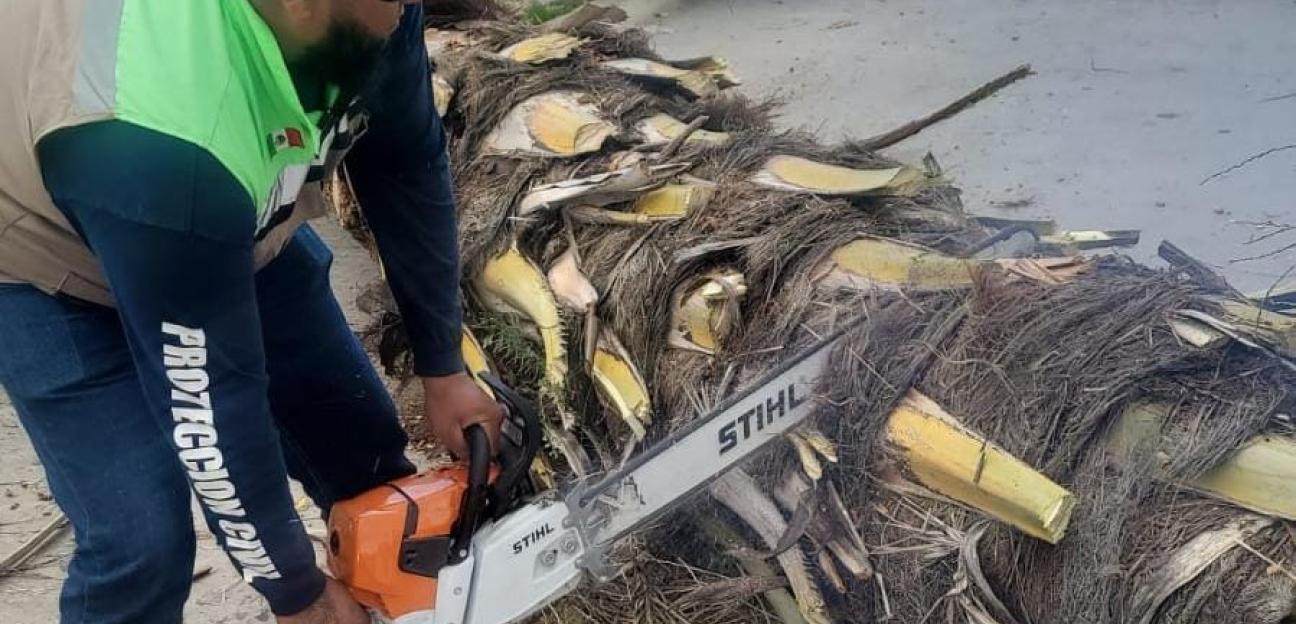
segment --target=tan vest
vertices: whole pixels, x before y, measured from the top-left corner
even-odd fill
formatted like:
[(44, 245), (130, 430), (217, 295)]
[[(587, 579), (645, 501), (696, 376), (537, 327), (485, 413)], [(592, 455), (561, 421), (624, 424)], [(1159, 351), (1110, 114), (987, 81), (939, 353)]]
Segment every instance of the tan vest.
[[(103, 64), (102, 52), (114, 30), (92, 27), (120, 17), (123, 0), (5, 0), (5, 19), (0, 20), (0, 122), (0, 281), (29, 283), (49, 293), (59, 293), (105, 305), (112, 305), (112, 297), (98, 262), (53, 203), (43, 184), (35, 149), (37, 142), (55, 130), (109, 119), (100, 109), (86, 104), (112, 85), (99, 84), (106, 80)], [(308, 166), (285, 169), (271, 197), (278, 206), (291, 207), (291, 216), (266, 232), (255, 248), (256, 267), (261, 268), (277, 255), (302, 223), (327, 212), (320, 182), (306, 183)], [(313, 166), (331, 172), (344, 154), (328, 149), (336, 132), (329, 131)], [(348, 132), (352, 121), (343, 119), (340, 127)], [(174, 0), (179, 1), (244, 1), (248, 0)]]

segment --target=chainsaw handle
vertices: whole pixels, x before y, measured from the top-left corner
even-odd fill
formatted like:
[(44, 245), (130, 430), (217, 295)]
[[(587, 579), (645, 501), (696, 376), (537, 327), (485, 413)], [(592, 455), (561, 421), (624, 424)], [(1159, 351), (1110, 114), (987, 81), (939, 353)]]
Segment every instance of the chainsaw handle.
[(506, 417), (502, 427), (499, 458), (500, 472), (491, 488), (490, 499), (486, 511), (488, 518), (497, 520), (520, 504), (526, 493), (526, 481), (529, 471), (541, 445), (541, 426), (538, 413), (532, 403), (520, 395), (492, 373), (483, 373), (478, 376), (492, 391), (496, 398), (505, 408)]
[(468, 485), (462, 497), (459, 516), (451, 532), (450, 551), (447, 558), (447, 563), (452, 565), (462, 562), (470, 554), (472, 537), (478, 526), (482, 513), (489, 501), (488, 493), (491, 458), (490, 440), (485, 428), (479, 424), (473, 424), (463, 430), (468, 448)]
[(480, 488), (483, 492), (488, 484), (491, 458), (490, 439), (484, 426), (480, 424), (472, 424), (464, 430), (465, 437), (469, 451), (468, 467), (469, 471), (469, 491)]
[(481, 424), (474, 424), (463, 429), (468, 450), (468, 484), (461, 500), (459, 517), (451, 531), (447, 565), (453, 565), (464, 561), (470, 554), (473, 536), (483, 520), (499, 518), (516, 506), (522, 494), (522, 483), (540, 446), (540, 425), (538, 415), (531, 403), (516, 393), (492, 373), (480, 374), (480, 380), (487, 384), (505, 409), (506, 421), (502, 424), (501, 451), (499, 455), (500, 471), (493, 486), (489, 481), (492, 458), (490, 441), (486, 430)]

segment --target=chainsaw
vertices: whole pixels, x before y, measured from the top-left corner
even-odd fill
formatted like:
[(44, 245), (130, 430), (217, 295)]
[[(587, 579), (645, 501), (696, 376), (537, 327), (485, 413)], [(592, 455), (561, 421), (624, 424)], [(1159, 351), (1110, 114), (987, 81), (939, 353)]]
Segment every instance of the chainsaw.
[(725, 400), (711, 412), (670, 435), (608, 474), (584, 479), (561, 491), (536, 492), (528, 473), (540, 445), (540, 425), (535, 407), (487, 372), (478, 376), (506, 409), (499, 456), (492, 462), (487, 434), (480, 425), (465, 429), (469, 450), (466, 464), (436, 469), (382, 485), (334, 506), (329, 517), (328, 559), (331, 570), (380, 624), (503, 624), (522, 620), (589, 580), (607, 581), (616, 575), (607, 553), (618, 541), (645, 528), (743, 460), (747, 459), (812, 414), (811, 395), (846, 327)]

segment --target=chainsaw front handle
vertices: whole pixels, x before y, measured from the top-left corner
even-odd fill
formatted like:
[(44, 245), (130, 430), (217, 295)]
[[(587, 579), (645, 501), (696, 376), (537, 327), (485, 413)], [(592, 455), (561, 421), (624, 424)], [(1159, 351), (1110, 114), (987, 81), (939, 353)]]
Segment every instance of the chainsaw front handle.
[(492, 458), (489, 438), (485, 427), (479, 424), (471, 425), (464, 430), (468, 451), (468, 486), (463, 495), (459, 516), (451, 533), (447, 565), (456, 565), (470, 555), (473, 536), (484, 520), (496, 520), (519, 505), (528, 492), (524, 480), (540, 446), (540, 427), (539, 418), (534, 406), (492, 374), (484, 373), (479, 377), (491, 390), (504, 409), (505, 420), (501, 427), (500, 450), (498, 458), (500, 469), (493, 485), (490, 480)]
[(473, 535), (477, 529), (483, 512), (489, 503), (489, 480), (491, 457), (489, 436), (485, 428), (479, 424), (472, 424), (464, 430), (465, 438), (468, 448), (468, 487), (464, 492), (460, 507), (460, 513), (450, 536), (450, 551), (447, 557), (446, 565), (455, 565), (465, 560), (471, 552), (471, 544)]

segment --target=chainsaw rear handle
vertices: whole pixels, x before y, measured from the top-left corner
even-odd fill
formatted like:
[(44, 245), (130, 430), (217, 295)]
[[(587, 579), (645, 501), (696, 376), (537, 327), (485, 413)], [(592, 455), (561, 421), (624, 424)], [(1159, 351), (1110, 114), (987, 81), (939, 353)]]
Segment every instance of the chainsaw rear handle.
[(500, 470), (494, 484), (490, 484), (491, 450), (487, 430), (480, 424), (472, 424), (464, 430), (468, 451), (468, 485), (463, 495), (459, 516), (451, 533), (447, 564), (452, 565), (465, 561), (471, 551), (472, 538), (484, 517), (495, 520), (518, 506), (527, 493), (523, 481), (540, 445), (539, 418), (532, 404), (503, 383), (497, 376), (483, 372), (480, 377), (491, 389), (505, 410), (505, 420), (502, 424), (499, 456)]

